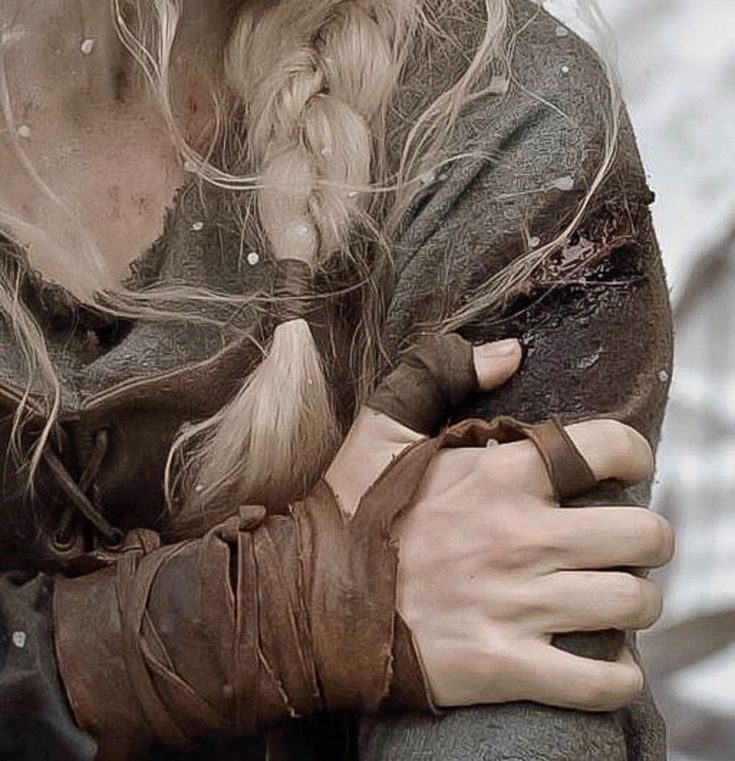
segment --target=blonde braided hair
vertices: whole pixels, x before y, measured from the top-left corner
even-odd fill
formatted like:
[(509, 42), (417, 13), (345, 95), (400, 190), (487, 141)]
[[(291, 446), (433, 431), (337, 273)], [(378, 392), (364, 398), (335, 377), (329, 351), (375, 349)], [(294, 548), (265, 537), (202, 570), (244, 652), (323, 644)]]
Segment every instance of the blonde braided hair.
[[(381, 342), (373, 340), (381, 325), (380, 267), (389, 265), (390, 240), (427, 173), (446, 162), (463, 159), (449, 145), (462, 108), (491, 91), (490, 62), (499, 61), (507, 72), (506, 50), (512, 45), (509, 0), (237, 0), (230, 6), (237, 17), (225, 54), (224, 78), (230, 97), (214, 82), (215, 128), (225, 125), (225, 107), (230, 104), (245, 112), (247, 175), (234, 173), (235, 165), (217, 166), (185, 141), (171, 109), (169, 69), (183, 0), (109, 0), (119, 36), (147, 78), (185, 167), (204, 181), (227, 190), (254, 191), (261, 231), (276, 259), (297, 258), (312, 270), (333, 257), (348, 256), (363, 280), (367, 298), (352, 342), (357, 358), (354, 379), (362, 399), (374, 380)], [(185, 430), (172, 445), (166, 471), (166, 492), (172, 492), (170, 474), (175, 472), (184, 502), (207, 510), (185, 512), (182, 531), (198, 531), (244, 500), (290, 497), (321, 472), (337, 440), (329, 393), (308, 325), (301, 319), (277, 328), (266, 360), (231, 402), (211, 418)], [(484, 14), (484, 35), (476, 41), (461, 77), (411, 115), (408, 131), (399, 137), (396, 175), (388, 176), (384, 153), (388, 150), (385, 117), (407, 56), (414, 58), (414, 43), (437, 39), (453, 47), (457, 40), (445, 30), (445, 19), (461, 18)], [(454, 329), (472, 320), (480, 311), (500, 314), (510, 285), (525, 277), (563, 242), (610, 168), (617, 135), (618, 92), (610, 75), (611, 115), (605, 114), (607, 151), (590, 189), (569, 226), (553, 240), (519, 258), (483, 284), (471, 302), (442, 320), (442, 330)], [(59, 386), (42, 334), (18, 297), (18, 282), (0, 281), (0, 313), (12, 325), (27, 360), (28, 392), (19, 406), (13, 431), (16, 437), (30, 405), (30, 387), (41, 380), (47, 392), (40, 398), (46, 425), (28, 469), (28, 485), (59, 408)], [(169, 306), (173, 297), (182, 309), (202, 301), (220, 302), (231, 297), (166, 283), (144, 293), (119, 288), (107, 293), (106, 308), (111, 314), (160, 320), (181, 319)], [(89, 267), (76, 249), (64, 252), (82, 282)], [(9, 88), (0, 57), (0, 98), (7, 102)], [(365, 230), (372, 246), (376, 261), (366, 261), (364, 241), (357, 240)], [(224, 134), (229, 143), (239, 141), (239, 129)], [(5, 125), (14, 125), (11, 109), (3, 108)], [(242, 296), (232, 295), (231, 301), (241, 307)], [(0, 208), (0, 222), (8, 218)]]
[[(416, 0), (315, 0), (306, 5), (298, 0), (285, 0), (263, 13), (247, 7), (242, 11), (225, 55), (225, 74), (246, 111), (248, 161), (260, 179), (257, 199), (260, 224), (276, 261), (296, 259), (306, 263), (312, 271), (332, 256), (360, 256), (350, 244), (350, 232), (357, 220), (365, 218), (371, 196), (367, 191), (381, 171), (374, 147), (377, 129), (399, 77), (396, 40), (404, 30)], [(316, 468), (321, 469), (332, 455), (339, 436), (329, 390), (309, 324), (303, 319), (291, 319), (278, 325), (264, 360), (229, 404), (211, 419), (185, 432), (182, 443), (197, 436), (200, 441), (189, 463), (196, 484), (183, 490), (190, 502), (215, 510), (212, 500), (234, 482), (236, 494), (273, 501), (307, 485)]]

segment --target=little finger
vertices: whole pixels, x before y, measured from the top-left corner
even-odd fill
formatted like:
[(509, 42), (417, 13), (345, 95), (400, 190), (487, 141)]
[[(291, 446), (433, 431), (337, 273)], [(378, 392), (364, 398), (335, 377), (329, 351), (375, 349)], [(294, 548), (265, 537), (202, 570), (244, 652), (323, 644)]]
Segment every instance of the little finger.
[(618, 661), (614, 662), (590, 659), (571, 654), (550, 645), (540, 643), (529, 650), (524, 656), (521, 678), (526, 694), (520, 699), (529, 699), (544, 704), (588, 711), (611, 711), (628, 704), (641, 692), (644, 682), (643, 675), (628, 649), (624, 649)]

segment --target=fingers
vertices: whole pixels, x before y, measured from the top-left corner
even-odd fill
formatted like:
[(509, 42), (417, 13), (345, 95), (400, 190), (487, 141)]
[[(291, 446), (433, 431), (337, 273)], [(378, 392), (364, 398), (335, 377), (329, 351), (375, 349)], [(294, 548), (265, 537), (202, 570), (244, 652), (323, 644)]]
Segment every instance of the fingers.
[(642, 691), (644, 682), (643, 675), (628, 649), (624, 649), (618, 661), (612, 662), (589, 659), (574, 655), (549, 645), (540, 644), (530, 646), (520, 665), (521, 676), (519, 686), (527, 694), (529, 699), (545, 704), (588, 711), (611, 711), (628, 704)]
[(570, 571), (550, 574), (538, 585), (536, 593), (540, 596), (539, 611), (539, 625), (548, 633), (613, 629), (626, 630), (642, 630), (650, 627), (659, 619), (662, 611), (662, 596), (658, 587), (651, 581), (623, 572)]
[(435, 336), (419, 345), (378, 388), (366, 406), (360, 410), (340, 449), (325, 475), (345, 514), (355, 514), (360, 499), (370, 485), (404, 448), (422, 439), (435, 425), (444, 421), (449, 406), (459, 404), (468, 393), (480, 389), (488, 390), (501, 384), (517, 370), (521, 359), (521, 344), (514, 339), (474, 347), (455, 333), (444, 336)]
[(629, 483), (634, 483), (652, 477), (654, 470), (654, 459), (650, 445), (644, 437), (631, 427), (613, 419), (598, 419), (571, 425), (566, 428), (569, 435), (586, 460), (599, 481), (612, 478)]
[[(651, 449), (645, 438), (632, 428), (615, 420), (597, 419), (571, 425), (565, 428), (580, 453), (586, 460), (598, 481), (616, 479), (626, 483), (633, 483), (653, 476), (654, 462)], [(529, 441), (519, 441), (488, 449), (482, 459), (482, 466), (485, 476), (494, 488), (505, 486), (524, 489), (528, 494), (552, 501), (554, 495), (553, 486), (543, 461), (535, 446)]]
[(567, 569), (601, 569), (617, 567), (657, 568), (669, 562), (674, 554), (674, 536), (670, 525), (665, 519), (649, 510), (637, 507), (605, 506), (574, 510), (554, 511), (549, 527), (556, 537), (555, 545), (558, 549), (560, 567)]

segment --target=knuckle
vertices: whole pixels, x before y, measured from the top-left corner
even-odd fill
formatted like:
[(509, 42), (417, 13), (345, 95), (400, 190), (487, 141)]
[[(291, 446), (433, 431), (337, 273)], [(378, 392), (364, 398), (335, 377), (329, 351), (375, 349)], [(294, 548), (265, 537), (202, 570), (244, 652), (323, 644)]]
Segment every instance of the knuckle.
[(494, 538), (493, 551), (501, 565), (509, 569), (527, 568), (535, 559), (536, 555), (535, 545), (529, 537), (523, 536), (522, 532), (513, 527), (507, 527)]
[(479, 457), (479, 470), (481, 470), (484, 477), (491, 482), (496, 483), (501, 480), (507, 471), (504, 461), (504, 451), (499, 447), (491, 447), (481, 450)]
[(479, 457), (483, 476), (485, 483), (489, 482), (494, 486), (503, 489), (511, 490), (516, 494), (528, 494), (539, 477), (546, 480), (546, 470), (539, 461), (538, 453), (534, 445), (529, 441), (521, 441), (483, 449)]
[(652, 565), (656, 567), (666, 564), (671, 560), (674, 550), (674, 535), (672, 527), (667, 520), (658, 514), (649, 510), (642, 510), (639, 519), (641, 523), (639, 529), (647, 538), (650, 550)]
[(479, 449), (462, 447), (460, 448), (447, 448), (439, 451), (426, 472), (430, 476), (434, 491), (439, 492), (445, 491), (451, 488), (486, 488), (486, 483), (483, 482), (478, 464), (480, 462)]
[(546, 572), (562, 567), (569, 556), (569, 538), (561, 531), (556, 529), (552, 526), (548, 527), (541, 520), (535, 528), (529, 555), (534, 559), (537, 566)]
[(527, 570), (531, 568), (549, 570), (556, 565), (563, 554), (563, 540), (558, 529), (545, 516), (534, 513), (518, 516), (512, 525), (505, 525), (502, 530), (504, 548), (508, 554), (508, 559), (513, 565), (514, 569), (520, 569)]
[(480, 458), (485, 472), (487, 474), (495, 480), (505, 483), (509, 481), (513, 476), (513, 472), (524, 466), (522, 453), (517, 446), (500, 445), (487, 447), (481, 450)]
[(620, 615), (626, 622), (644, 619), (649, 610), (649, 598), (644, 587), (643, 580), (626, 573), (619, 573), (611, 580), (612, 592), (612, 599)]
[(553, 552), (542, 528), (535, 526), (524, 521), (519, 521), (517, 525), (512, 525), (497, 523), (493, 526), (492, 548), (493, 564), (497, 568), (512, 572), (525, 571), (536, 568), (550, 566), (553, 562)]

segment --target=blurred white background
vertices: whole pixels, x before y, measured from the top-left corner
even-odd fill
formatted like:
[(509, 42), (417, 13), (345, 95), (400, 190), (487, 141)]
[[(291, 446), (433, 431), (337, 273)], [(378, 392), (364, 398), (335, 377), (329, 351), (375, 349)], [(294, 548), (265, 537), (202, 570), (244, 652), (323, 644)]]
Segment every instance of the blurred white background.
[[(652, 189), (657, 193), (654, 215), (668, 273), (677, 330), (675, 376), (661, 450), (655, 506), (676, 524), (678, 540), (677, 559), (663, 576), (668, 606), (662, 623), (641, 641), (660, 705), (668, 718), (672, 761), (735, 760), (735, 0), (597, 0), (613, 32), (624, 96), (638, 135), (639, 145)], [(588, 7), (590, 0), (546, 0), (545, 7), (604, 50), (605, 42), (593, 39), (580, 19), (579, 6)]]

